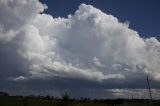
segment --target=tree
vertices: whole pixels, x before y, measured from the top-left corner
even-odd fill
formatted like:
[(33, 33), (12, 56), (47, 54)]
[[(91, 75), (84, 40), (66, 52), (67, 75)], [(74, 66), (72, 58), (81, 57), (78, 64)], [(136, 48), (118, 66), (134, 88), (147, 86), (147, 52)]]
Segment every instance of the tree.
[(9, 96), (9, 93), (4, 92), (0, 92), (0, 96)]
[(66, 94), (62, 95), (62, 100), (66, 101), (71, 99), (70, 98), (70, 97), (68, 93), (64, 93)]

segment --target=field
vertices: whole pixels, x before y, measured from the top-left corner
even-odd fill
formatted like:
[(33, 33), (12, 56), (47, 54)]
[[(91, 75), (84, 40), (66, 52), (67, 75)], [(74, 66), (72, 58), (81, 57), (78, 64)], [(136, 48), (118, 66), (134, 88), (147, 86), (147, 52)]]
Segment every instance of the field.
[(160, 106), (160, 100), (152, 101), (152, 103), (148, 103), (148, 100), (141, 99), (128, 100), (130, 99), (124, 99), (108, 100), (110, 99), (98, 100), (80, 99), (81, 100), (69, 99), (63, 99), (65, 98), (59, 99), (47, 97), (34, 97), (29, 96), (25, 97), (19, 96), (0, 96), (0, 106)]

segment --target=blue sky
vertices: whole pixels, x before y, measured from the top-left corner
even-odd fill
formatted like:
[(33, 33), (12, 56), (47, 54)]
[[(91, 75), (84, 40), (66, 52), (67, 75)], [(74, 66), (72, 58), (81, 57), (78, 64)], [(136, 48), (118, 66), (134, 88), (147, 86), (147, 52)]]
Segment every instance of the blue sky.
[(67, 17), (68, 14), (74, 14), (75, 10), (77, 10), (79, 5), (82, 3), (89, 4), (101, 10), (106, 13), (111, 14), (118, 18), (120, 22), (129, 21), (130, 23), (130, 28), (131, 28), (137, 31), (143, 37), (147, 37), (154, 36), (158, 39), (160, 39), (160, 20), (159, 22), (160, 16), (160, 1), (158, 0), (39, 0), (46, 4), (49, 8), (44, 12), (51, 14), (54, 17)]

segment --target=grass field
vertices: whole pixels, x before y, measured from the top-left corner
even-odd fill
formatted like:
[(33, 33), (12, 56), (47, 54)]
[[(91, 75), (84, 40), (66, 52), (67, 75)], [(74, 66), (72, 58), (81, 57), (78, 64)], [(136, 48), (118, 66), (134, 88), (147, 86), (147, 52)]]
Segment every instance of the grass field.
[(43, 98), (37, 97), (30, 97), (14, 96), (0, 96), (0, 106), (160, 106), (160, 102), (159, 101), (155, 101), (157, 102), (151, 104), (147, 103), (147, 100), (133, 100), (135, 101), (127, 100), (102, 100), (104, 101), (100, 100), (76, 100), (70, 99), (66, 100), (62, 99)]

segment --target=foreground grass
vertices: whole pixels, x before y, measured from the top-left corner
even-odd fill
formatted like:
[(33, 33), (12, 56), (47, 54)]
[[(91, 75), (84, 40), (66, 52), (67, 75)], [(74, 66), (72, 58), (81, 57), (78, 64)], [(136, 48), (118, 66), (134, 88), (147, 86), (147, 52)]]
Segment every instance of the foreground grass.
[(74, 100), (69, 100), (55, 99), (51, 99), (35, 97), (30, 97), (14, 96), (1, 96), (0, 99), (0, 106), (160, 106), (160, 103), (158, 102), (150, 104), (146, 103), (148, 102), (142, 101), (137, 101), (139, 100), (131, 101), (125, 100), (118, 102), (102, 101), (98, 101), (90, 100), (86, 101)]

